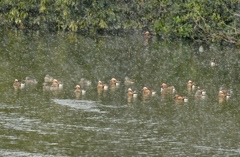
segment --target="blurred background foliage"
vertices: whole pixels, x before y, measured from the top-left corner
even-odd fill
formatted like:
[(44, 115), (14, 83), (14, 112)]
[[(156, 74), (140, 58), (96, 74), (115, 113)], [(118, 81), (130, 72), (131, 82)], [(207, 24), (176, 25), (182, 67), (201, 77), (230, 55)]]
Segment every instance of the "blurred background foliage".
[(160, 37), (169, 38), (182, 38), (194, 40), (199, 40), (207, 42), (225, 42), (240, 45), (240, 32), (239, 28), (240, 8), (240, 4), (239, 0), (217, 0), (213, 1), (209, 0), (181, 0), (177, 1), (169, 0), (103, 0), (100, 1), (96, 0), (38, 0), (0, 0), (0, 24), (3, 26), (34, 30), (45, 29), (53, 31), (60, 31), (58, 30), (78, 32), (84, 34), (108, 33), (112, 34), (123, 33), (127, 33), (138, 30), (143, 31), (148, 31)]

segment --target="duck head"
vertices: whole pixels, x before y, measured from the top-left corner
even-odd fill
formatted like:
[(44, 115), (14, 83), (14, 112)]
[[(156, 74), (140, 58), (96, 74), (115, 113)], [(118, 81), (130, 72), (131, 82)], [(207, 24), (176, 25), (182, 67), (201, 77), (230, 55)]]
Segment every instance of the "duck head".
[(167, 88), (167, 84), (163, 83), (162, 83), (161, 87), (164, 89), (165, 88)]

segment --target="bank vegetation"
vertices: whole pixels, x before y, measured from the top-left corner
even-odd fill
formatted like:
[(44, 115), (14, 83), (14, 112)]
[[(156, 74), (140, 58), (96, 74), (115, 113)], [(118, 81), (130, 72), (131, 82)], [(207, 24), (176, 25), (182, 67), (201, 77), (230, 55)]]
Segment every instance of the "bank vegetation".
[(148, 31), (160, 37), (171, 38), (184, 38), (194, 40), (199, 40), (207, 42), (225, 42), (240, 45), (240, 4), (239, 0), (181, 0), (177, 1), (169, 0), (80, 0), (11, 0), (0, 0), (0, 24), (3, 26), (12, 27), (16, 27), (20, 29), (28, 29), (32, 30), (47, 29), (53, 31), (70, 31), (89, 34), (102, 33), (117, 33), (128, 32), (137, 30)]

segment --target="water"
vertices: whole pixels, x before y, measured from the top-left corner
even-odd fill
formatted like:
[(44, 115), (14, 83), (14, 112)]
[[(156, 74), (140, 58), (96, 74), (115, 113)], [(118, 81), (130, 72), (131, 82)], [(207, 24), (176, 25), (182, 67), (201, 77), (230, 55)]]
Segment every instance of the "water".
[[(4, 156), (107, 156), (234, 156), (240, 156), (239, 141), (239, 128), (240, 124), (239, 107), (239, 50), (231, 47), (220, 47), (216, 45), (203, 45), (204, 52), (198, 52), (200, 44), (192, 44), (181, 41), (171, 43), (153, 38), (147, 45), (142, 35), (133, 35), (122, 37), (111, 36), (93, 37), (86, 37), (69, 33), (51, 33), (12, 31), (6, 30), (1, 32), (0, 63), (1, 67), (0, 84), (0, 153)], [(173, 96), (169, 95), (163, 98), (160, 93), (162, 83), (175, 86), (177, 93), (188, 97), (188, 103), (177, 103), (173, 100)], [(63, 82), (63, 90), (43, 91), (43, 82), (46, 73)], [(195, 92), (187, 93), (187, 80), (192, 80), (207, 91), (206, 99), (198, 99), (194, 97)], [(99, 80), (108, 83), (113, 76), (120, 81), (120, 86), (116, 88), (110, 88), (102, 93), (98, 94), (96, 85)], [(26, 76), (37, 79), (38, 83), (34, 85), (29, 85), (22, 89), (15, 90), (12, 86), (14, 79), (24, 80)], [(86, 95), (75, 95), (74, 88), (83, 77), (91, 81), (91, 85), (85, 88)], [(227, 102), (219, 103), (218, 98), (218, 91), (221, 86), (233, 90), (233, 94)], [(141, 90), (144, 86), (156, 91), (156, 95), (147, 99), (141, 98)], [(127, 99), (127, 88), (131, 88), (139, 93), (137, 99)], [(127, 76), (135, 81), (134, 85), (124, 85), (124, 79)], [(211, 68), (210, 63), (212, 57), (216, 58), (217, 66)]]

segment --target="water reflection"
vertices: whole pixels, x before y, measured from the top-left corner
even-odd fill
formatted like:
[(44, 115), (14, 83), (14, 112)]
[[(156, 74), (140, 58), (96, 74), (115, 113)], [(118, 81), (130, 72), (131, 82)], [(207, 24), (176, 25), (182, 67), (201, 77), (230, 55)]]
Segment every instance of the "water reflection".
[[(1, 56), (1, 67), (0, 98), (1, 102), (0, 111), (1, 125), (0, 129), (2, 145), (0, 151), (4, 154), (11, 153), (17, 156), (24, 154), (35, 156), (42, 156), (51, 154), (53, 156), (93, 156), (97, 154), (101, 156), (140, 156), (144, 155), (159, 156), (159, 152), (163, 156), (194, 156), (199, 153), (203, 156), (216, 155), (220, 156), (239, 155), (238, 141), (239, 123), (238, 105), (239, 79), (238, 74), (239, 64), (239, 55), (238, 50), (230, 48), (212, 45), (208, 48), (204, 44), (204, 51), (199, 54), (198, 49), (200, 45), (196, 45), (178, 41), (171, 43), (160, 41), (151, 36), (151, 41), (144, 45), (145, 38), (140, 35), (133, 35), (126, 37), (84, 37), (72, 34), (62, 33), (54, 34), (4, 31), (0, 34), (2, 38), (0, 50)], [(219, 89), (222, 85), (230, 92), (225, 96), (231, 95), (228, 101), (219, 102)], [(26, 86), (22, 89), (14, 90), (13, 82), (16, 78), (20, 80), (25, 80)], [(188, 102), (174, 100), (175, 94), (188, 97)], [(187, 84), (191, 79), (196, 87), (201, 87), (199, 92), (197, 88), (190, 88)], [(218, 64), (213, 69), (210, 63), (213, 55)], [(174, 90), (163, 86), (163, 82), (174, 86)], [(30, 84), (26, 82), (34, 78), (38, 83)], [(76, 91), (76, 85), (80, 86), (81, 93)], [(141, 91), (146, 86), (149, 91)]]

